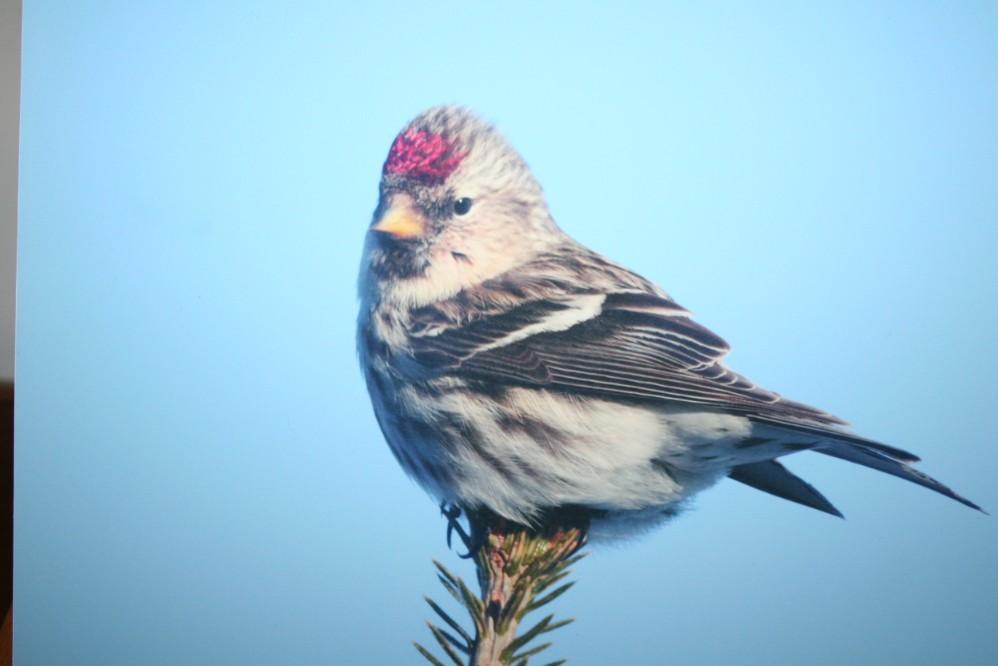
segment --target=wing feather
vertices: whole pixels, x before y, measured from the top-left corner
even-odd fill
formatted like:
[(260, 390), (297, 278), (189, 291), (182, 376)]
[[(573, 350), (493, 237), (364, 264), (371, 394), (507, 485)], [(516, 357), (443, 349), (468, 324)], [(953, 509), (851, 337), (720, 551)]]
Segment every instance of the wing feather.
[(840, 420), (824, 412), (783, 398), (756, 385), (724, 366), (721, 360), (730, 348), (724, 340), (691, 319), (688, 312), (665, 296), (627, 291), (602, 295), (597, 308), (592, 294), (570, 294), (561, 298), (531, 301), (505, 312), (474, 318), (470, 322), (442, 327), (438, 314), (424, 316), (429, 324), (423, 329), (416, 327), (410, 341), (414, 360), (431, 373), (453, 374), (480, 381), (495, 381), (627, 400), (677, 402), (773, 418), (827, 425), (842, 424)]
[[(530, 289), (548, 289), (523, 301), (530, 285), (489, 284), (485, 294), (466, 294), (413, 312), (408, 347), (412, 362), (401, 365), (418, 368), (420, 378), (459, 377), (472, 382), (537, 388), (616, 400), (688, 405), (746, 416), (755, 423), (818, 437), (813, 450), (891, 474), (931, 489), (976, 509), (980, 507), (907, 464), (919, 460), (912, 453), (852, 435), (841, 428), (845, 422), (821, 410), (789, 400), (758, 386), (726, 367), (721, 361), (730, 349), (725, 341), (692, 319), (689, 312), (632, 274), (589, 257), (600, 269), (589, 274), (594, 280), (606, 278), (609, 268), (618, 271), (619, 289), (582, 288), (572, 293), (567, 287), (568, 281), (538, 280)], [(833, 506), (815, 489), (772, 460), (735, 467), (732, 478), (774, 494), (839, 516)]]

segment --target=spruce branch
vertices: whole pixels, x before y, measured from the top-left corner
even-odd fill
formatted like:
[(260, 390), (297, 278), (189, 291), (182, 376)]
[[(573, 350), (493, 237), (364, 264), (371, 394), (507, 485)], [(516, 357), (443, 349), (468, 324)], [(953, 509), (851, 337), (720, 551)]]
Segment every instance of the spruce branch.
[[(552, 602), (573, 586), (575, 582), (562, 582), (569, 574), (569, 568), (585, 555), (579, 552), (586, 543), (588, 520), (579, 512), (564, 510), (549, 513), (537, 526), (529, 527), (513, 523), (486, 511), (467, 512), (467, 530), (458, 522), (462, 511), (441, 507), (448, 520), (447, 541), (455, 532), (468, 550), (468, 557), (474, 561), (481, 594), (475, 595), (464, 581), (439, 562), (434, 561), (441, 584), (468, 613), (472, 622), (472, 631), (467, 630), (430, 597), (424, 599), (447, 629), (428, 622), (429, 629), (445, 657), (458, 666), (528, 666), (530, 658), (550, 647), (550, 641), (532, 645), (537, 639), (570, 623), (572, 619), (555, 621), (554, 615), (547, 615), (517, 637), (520, 624), (527, 614)], [(433, 666), (445, 666), (444, 662), (419, 643), (415, 643), (416, 648)], [(552, 666), (564, 664), (565, 659), (548, 663)]]

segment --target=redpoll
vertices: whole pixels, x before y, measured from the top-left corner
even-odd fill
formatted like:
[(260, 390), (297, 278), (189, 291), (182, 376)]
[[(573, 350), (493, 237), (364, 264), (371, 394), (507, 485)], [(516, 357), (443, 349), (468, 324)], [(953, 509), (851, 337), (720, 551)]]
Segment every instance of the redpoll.
[(360, 281), (359, 353), (377, 420), (401, 466), (438, 499), (471, 509), (487, 509), (516, 522), (529, 523), (548, 508), (571, 507), (589, 512), (596, 534), (638, 530), (672, 516), (689, 497), (726, 477), (824, 512), (841, 515), (821, 493), (786, 469), (778, 459), (799, 451), (812, 451), (867, 466), (927, 487), (974, 508), (979, 507), (911, 466), (917, 456), (849, 433), (840, 419), (757, 386), (722, 365), (728, 347), (653, 283), (576, 243), (554, 223), (539, 185), (520, 156), (495, 129), (462, 108), (438, 107), (417, 116), (394, 140), (383, 168), (379, 200), (365, 248)]

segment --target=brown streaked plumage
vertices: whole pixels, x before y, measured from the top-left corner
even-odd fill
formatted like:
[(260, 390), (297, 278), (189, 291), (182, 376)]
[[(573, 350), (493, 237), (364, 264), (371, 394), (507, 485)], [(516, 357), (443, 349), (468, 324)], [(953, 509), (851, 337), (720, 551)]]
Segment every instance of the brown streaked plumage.
[(579, 245), (559, 229), (549, 213), (541, 189), (519, 154), (490, 126), (460, 107), (437, 107), (422, 114), (401, 131), (386, 160), (375, 217), (365, 248), (360, 280), (359, 352), (378, 422), (402, 467), (438, 498), (470, 508), (486, 507), (514, 521), (527, 522), (549, 508), (569, 505), (591, 510), (596, 535), (643, 529), (676, 514), (687, 499), (725, 477), (828, 513), (841, 515), (818, 491), (791, 473), (777, 459), (806, 449), (864, 465), (927, 487), (974, 508), (979, 507), (912, 467), (916, 455), (851, 434), (839, 418), (757, 386), (722, 363), (729, 346), (650, 281)]

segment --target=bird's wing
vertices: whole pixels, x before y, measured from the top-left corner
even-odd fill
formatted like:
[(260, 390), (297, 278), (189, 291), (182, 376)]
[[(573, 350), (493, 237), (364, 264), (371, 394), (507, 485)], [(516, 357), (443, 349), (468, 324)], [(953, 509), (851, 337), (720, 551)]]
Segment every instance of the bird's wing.
[(724, 366), (721, 360), (729, 349), (725, 341), (691, 319), (689, 312), (662, 295), (633, 291), (607, 293), (583, 293), (552, 299), (535, 300), (497, 314), (475, 318), (469, 322), (448, 326), (430, 316), (417, 323), (409, 342), (415, 363), (431, 373), (458, 375), (464, 379), (551, 389), (613, 399), (692, 404), (777, 422), (807, 423), (809, 427), (838, 425), (844, 422), (820, 410), (788, 400), (758, 386)]
[[(409, 343), (412, 359), (423, 377), (453, 376), (494, 389), (496, 385), (531, 387), (617, 400), (684, 404), (746, 416), (750, 421), (815, 436), (813, 450), (882, 471), (932, 489), (976, 509), (980, 507), (907, 464), (919, 460), (912, 453), (853, 435), (841, 429), (845, 422), (821, 410), (785, 398), (755, 385), (720, 362), (730, 348), (722, 339), (691, 319), (690, 313), (663, 295), (636, 291), (564, 294), (554, 298), (537, 299), (491, 313), (480, 312), (456, 321), (432, 307), (415, 313)], [(740, 480), (758, 486), (765, 483), (769, 492), (793, 494), (796, 502), (824, 504), (770, 464), (736, 472)]]

